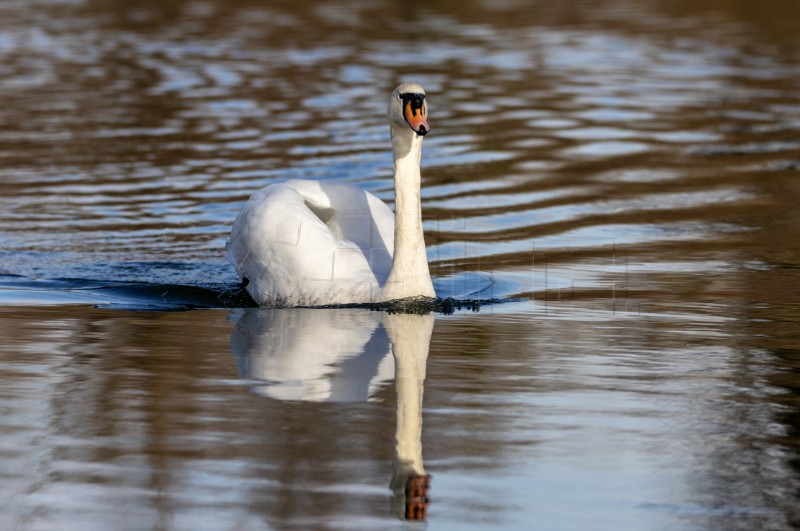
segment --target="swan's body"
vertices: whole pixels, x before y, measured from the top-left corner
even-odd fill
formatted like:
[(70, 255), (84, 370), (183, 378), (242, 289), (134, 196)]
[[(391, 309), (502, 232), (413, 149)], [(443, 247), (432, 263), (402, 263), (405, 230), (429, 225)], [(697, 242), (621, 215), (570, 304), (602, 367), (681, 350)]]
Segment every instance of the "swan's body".
[(246, 283), (246, 289), (258, 304), (266, 306), (313, 306), (337, 304), (377, 302), (418, 296), (435, 297), (426, 257), (420, 206), (420, 163), (422, 139), (429, 129), (423, 88), (408, 82), (396, 88), (390, 100), (389, 111), (394, 162), (395, 214), (377, 197), (352, 185), (323, 181), (294, 180), (268, 186), (255, 193), (245, 205), (233, 224), (227, 256)]

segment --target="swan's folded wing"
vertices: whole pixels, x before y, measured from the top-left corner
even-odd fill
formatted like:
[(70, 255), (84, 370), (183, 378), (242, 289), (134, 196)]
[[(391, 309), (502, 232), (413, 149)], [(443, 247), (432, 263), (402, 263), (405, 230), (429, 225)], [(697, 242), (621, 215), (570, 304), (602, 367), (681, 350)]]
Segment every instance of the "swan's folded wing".
[(283, 184), (298, 191), (306, 204), (339, 238), (353, 242), (362, 249), (385, 249), (391, 254), (393, 250), (394, 228), (394, 214), (386, 204), (374, 195), (351, 184), (325, 181), (290, 180)]
[(357, 245), (342, 239), (306, 204), (306, 200), (295, 188), (284, 183), (267, 187), (254, 194), (243, 208), (233, 225), (228, 252), (228, 258), (242, 277), (248, 279), (247, 290), (260, 305), (314, 305), (340, 302), (367, 302), (380, 286), (363, 252)]

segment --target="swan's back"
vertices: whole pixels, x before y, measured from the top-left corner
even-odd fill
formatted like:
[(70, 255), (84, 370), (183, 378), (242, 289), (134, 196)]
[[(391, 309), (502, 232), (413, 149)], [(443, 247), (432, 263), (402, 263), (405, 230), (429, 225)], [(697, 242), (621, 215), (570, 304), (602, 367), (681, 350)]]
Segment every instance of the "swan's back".
[(270, 185), (253, 194), (237, 217), (232, 228), (227, 257), (247, 283), (246, 289), (260, 306), (313, 306), (334, 304), (370, 302), (375, 300), (391, 269), (394, 232), (394, 216), (390, 208), (372, 194), (348, 184), (316, 181), (291, 180), (283, 183)]

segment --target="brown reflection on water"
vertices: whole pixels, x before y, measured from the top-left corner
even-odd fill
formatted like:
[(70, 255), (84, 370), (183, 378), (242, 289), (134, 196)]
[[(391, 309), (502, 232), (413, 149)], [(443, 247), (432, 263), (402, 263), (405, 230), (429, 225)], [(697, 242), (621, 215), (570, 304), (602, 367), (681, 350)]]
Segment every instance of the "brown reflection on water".
[[(383, 404), (340, 406), (320, 404), (316, 395), (287, 401), (262, 398), (258, 379), (239, 380), (226, 340), (231, 328), (226, 312), (163, 313), (127, 313), (85, 309), (64, 318), (61, 311), (33, 310), (2, 312), (0, 327), (6, 340), (0, 354), (7, 412), (2, 428), (6, 458), (0, 474), (9, 492), (6, 524), (41, 529), (64, 521), (69, 528), (119, 521), (138, 527), (223, 527), (270, 528), (274, 525), (306, 526), (325, 521), (386, 519), (387, 480), (391, 474), (398, 516), (423, 520), (428, 502), (427, 487), (411, 488), (425, 476), (421, 444), (421, 398), (433, 316), (377, 314), (361, 310), (368, 318), (376, 314), (388, 329), (378, 340), (386, 353), (393, 345), (397, 375), (397, 417)], [(299, 338), (317, 335), (317, 345), (306, 342), (308, 348), (319, 349), (322, 330), (303, 320), (274, 331)], [(354, 364), (349, 350), (328, 358), (328, 368), (357, 374), (371, 363)], [(373, 327), (349, 329), (355, 340), (373, 335)], [(306, 377), (322, 386), (332, 376), (313, 372)], [(390, 402), (385, 386), (374, 389), (375, 400)], [(264, 380), (281, 377), (265, 363)], [(313, 321), (329, 311), (304, 310)], [(395, 433), (394, 473), (390, 474), (392, 459), (391, 432)], [(343, 322), (354, 311), (345, 311), (336, 318)], [(358, 377), (341, 385), (359, 386)]]
[(231, 327), (224, 312), (146, 313), (103, 312), (89, 309), (62, 317), (63, 311), (3, 312), (3, 379), (8, 413), (3, 422), (5, 454), (2, 476), (10, 505), (3, 510), (11, 523), (39, 528), (66, 521), (71, 529), (117, 521), (138, 527), (249, 528), (271, 527), (260, 520), (301, 524), (304, 517), (363, 515), (364, 519), (386, 504), (387, 467), (391, 464), (391, 442), (382, 435), (393, 431), (393, 415), (388, 407), (354, 407), (344, 413), (315, 403), (286, 403), (260, 399), (237, 375), (228, 343)]
[[(229, 341), (236, 315), (225, 311), (134, 313), (76, 307), (7, 309), (0, 312), (0, 374), (3, 380), (2, 461), (0, 476), (6, 492), (2, 523), (12, 528), (39, 529), (65, 522), (69, 528), (102, 527), (112, 521), (147, 527), (208, 529), (386, 525), (398, 514), (459, 526), (524, 525), (591, 527), (591, 521), (614, 527), (639, 528), (645, 524), (733, 529), (786, 528), (797, 520), (795, 491), (800, 482), (795, 429), (798, 409), (792, 353), (764, 341), (753, 347), (753, 332), (773, 334), (774, 341), (791, 332), (792, 313), (784, 326), (773, 315), (761, 323), (730, 308), (703, 316), (690, 307), (657, 314), (611, 313), (552, 304), (546, 312), (481, 313), (438, 318), (427, 353), (433, 317), (380, 315), (387, 332), (379, 342), (392, 342), (397, 370), (395, 394), (386, 383), (373, 388), (367, 402), (272, 399), (262, 388), (277, 381), (274, 371), (240, 378)], [(337, 380), (336, 371), (359, 373), (375, 365), (355, 352), (329, 361), (331, 373), (308, 376), (318, 385)], [(303, 320), (274, 332), (297, 337), (319, 337), (320, 329)], [(427, 493), (428, 474), (435, 476), (434, 488)], [(318, 350), (323, 341), (305, 343)]]
[[(442, 334), (434, 337), (426, 394), (426, 432), (431, 438), (440, 437), (438, 451), (426, 446), (426, 465), (437, 474), (437, 493), (458, 489), (470, 469), (476, 483), (459, 497), (458, 504), (477, 503), (465, 519), (490, 513), (505, 514), (519, 506), (539, 522), (569, 522), (570, 528), (592, 527), (599, 521), (613, 521), (615, 526), (637, 528), (645, 524), (638, 518), (668, 519), (667, 527), (732, 528), (791, 528), (797, 521), (794, 491), (798, 486), (796, 423), (796, 380), (786, 354), (749, 347), (750, 332), (730, 307), (699, 320), (693, 308), (674, 308), (670, 319), (584, 313), (563, 304), (552, 308), (548, 318), (490, 320), (464, 317), (436, 329)], [(517, 486), (527, 485), (531, 490), (512, 494), (490, 476), (498, 468), (497, 458), (514, 475), (525, 477)], [(563, 515), (569, 500), (603, 500), (582, 515)], [(502, 447), (504, 451), (489, 459), (483, 452)], [(679, 484), (684, 491), (676, 497), (667, 492)], [(462, 412), (458, 419), (449, 414), (455, 407)], [(612, 507), (626, 506), (625, 515), (614, 511)], [(451, 349), (455, 337), (464, 348)], [(549, 490), (566, 489), (555, 496)]]

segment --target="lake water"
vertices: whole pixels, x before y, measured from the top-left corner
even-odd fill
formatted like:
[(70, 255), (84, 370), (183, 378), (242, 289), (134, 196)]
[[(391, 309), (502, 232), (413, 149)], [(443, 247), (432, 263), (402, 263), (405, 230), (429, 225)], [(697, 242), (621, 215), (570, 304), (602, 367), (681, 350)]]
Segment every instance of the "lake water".
[[(800, 527), (800, 35), (800, 5), (796, 1), (680, 0), (393, 2), (182, 1), (121, 3), (98, 0), (18, 1), (0, 3), (0, 527), (4, 529), (135, 529), (198, 530), (405, 528), (407, 518), (425, 518), (432, 529), (791, 529)], [(364, 308), (279, 310), (251, 308), (223, 254), (230, 225), (243, 202), (257, 188), (293, 177), (353, 182), (392, 202), (391, 163), (385, 109), (388, 93), (402, 80), (419, 80), (427, 90), (432, 130), (423, 149), (423, 211), (429, 259), (438, 294), (468, 302), (430, 315), (389, 314)]]

